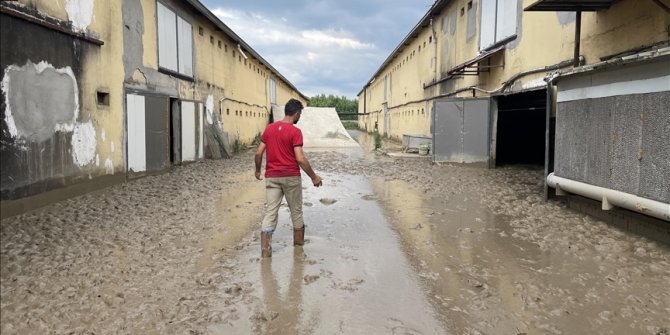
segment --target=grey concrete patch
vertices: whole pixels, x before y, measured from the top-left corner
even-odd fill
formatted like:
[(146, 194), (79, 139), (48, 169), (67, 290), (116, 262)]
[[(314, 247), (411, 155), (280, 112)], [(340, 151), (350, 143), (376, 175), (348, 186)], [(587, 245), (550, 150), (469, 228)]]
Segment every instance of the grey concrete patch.
[(123, 57), (125, 76), (127, 80), (131, 78), (135, 69), (142, 66), (143, 54), (143, 48), (144, 20), (142, 4), (140, 1), (132, 0), (124, 0), (121, 6), (124, 26), (123, 51), (124, 57)]
[(30, 142), (40, 143), (52, 137), (60, 125), (67, 125), (72, 126), (76, 120), (79, 106), (77, 100), (78, 94), (74, 77), (67, 73), (49, 67), (37, 69), (42, 65), (36, 65), (29, 61), (26, 65), (20, 68), (11, 68), (6, 72), (8, 86), (7, 90), (9, 93), (7, 110), (11, 111), (18, 135)]
[(477, 21), (478, 23), (477, 16), (477, 7), (478, 9), (477, 2), (472, 2), (472, 8), (468, 9), (467, 10), (467, 20), (466, 39), (468, 42), (474, 37), (475, 37), (477, 30)]

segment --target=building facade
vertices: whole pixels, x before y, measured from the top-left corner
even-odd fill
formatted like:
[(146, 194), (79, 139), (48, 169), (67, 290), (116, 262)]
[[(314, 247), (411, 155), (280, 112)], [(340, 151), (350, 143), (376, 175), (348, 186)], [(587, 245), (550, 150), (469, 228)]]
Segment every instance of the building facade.
[(559, 176), (659, 202), (666, 214), (654, 215), (663, 220), (670, 220), (670, 186), (666, 183), (670, 172), (668, 95), (670, 91), (668, 52), (670, 45), (670, 4), (662, 1), (604, 0), (586, 2), (561, 0), (438, 0), (381, 65), (359, 93), (359, 126), (370, 131), (375, 130), (391, 138), (400, 139), (406, 134), (418, 133), (432, 137), (432, 160), (439, 162), (472, 163), (492, 167), (508, 164), (530, 164), (544, 166), (547, 175)]
[(272, 109), (294, 97), (306, 103), (307, 98), (253, 49), (197, 0), (75, 0), (61, 1), (21, 0), (0, 2), (2, 90), (1, 168), (3, 217), (34, 208), (52, 200), (77, 194), (142, 175), (162, 172), (177, 164), (213, 157), (225, 156), (237, 147), (252, 142), (268, 123)]

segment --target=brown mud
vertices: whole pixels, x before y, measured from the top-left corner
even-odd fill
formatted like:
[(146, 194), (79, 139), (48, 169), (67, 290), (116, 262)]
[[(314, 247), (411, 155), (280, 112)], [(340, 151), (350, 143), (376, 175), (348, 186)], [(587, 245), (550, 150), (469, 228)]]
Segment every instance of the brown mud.
[(273, 258), (261, 260), (257, 231), (264, 200), (264, 183), (254, 180), (252, 150), (227, 160), (201, 162), (69, 200), (0, 222), (0, 333), (5, 334), (180, 334), (189, 333), (292, 334), (667, 334), (670, 323), (670, 247), (618, 230), (588, 216), (568, 210), (561, 202), (543, 202), (541, 169), (517, 167), (492, 170), (432, 164), (427, 159), (393, 158), (371, 152), (371, 136), (353, 132), (366, 149), (309, 150), (310, 162), (324, 178), (324, 187), (316, 189), (304, 181), (306, 246), (293, 248), (287, 207), (280, 209), (280, 223), (273, 239)]

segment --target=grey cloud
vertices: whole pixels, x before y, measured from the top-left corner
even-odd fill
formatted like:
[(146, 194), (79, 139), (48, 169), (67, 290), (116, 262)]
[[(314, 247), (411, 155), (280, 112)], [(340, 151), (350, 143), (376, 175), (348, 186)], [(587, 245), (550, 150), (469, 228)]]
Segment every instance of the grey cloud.
[[(290, 0), (286, 1), (236, 0), (203, 0), (204, 4), (211, 10), (218, 8), (243, 12), (247, 21), (252, 20), (252, 13), (261, 15), (270, 22), (265, 23), (245, 22), (224, 22), (246, 41), (305, 94), (317, 94), (321, 93), (345, 95), (353, 98), (369, 77), (425, 13), (432, 4), (433, 0), (370, 0), (366, 1), (344, 0)], [(348, 42), (355, 43), (359, 42), (372, 47), (365, 49), (346, 48), (336, 43), (319, 43), (320, 47), (309, 45), (310, 40), (301, 40), (299, 34), (305, 31), (318, 31), (327, 34), (331, 42), (333, 38), (347, 38), (353, 40)], [(267, 31), (262, 34), (258, 34), (258, 29), (276, 29), (281, 30), (282, 39), (269, 39)], [(308, 53), (314, 55), (313, 59), (306, 58)]]

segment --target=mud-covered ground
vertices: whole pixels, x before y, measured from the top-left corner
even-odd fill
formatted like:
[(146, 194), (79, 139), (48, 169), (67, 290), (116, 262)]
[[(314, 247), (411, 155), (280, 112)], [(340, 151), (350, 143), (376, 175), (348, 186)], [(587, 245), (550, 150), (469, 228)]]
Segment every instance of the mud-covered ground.
[[(562, 203), (542, 201), (542, 170), (518, 167), (491, 170), (432, 164), (425, 158), (392, 158), (360, 150), (314, 150), (307, 155), (326, 182), (323, 189), (305, 188), (305, 212), (308, 242), (304, 248), (293, 248), (285, 209), (273, 242), (275, 254), (271, 260), (260, 260), (257, 233), (263, 202), (263, 183), (254, 180), (252, 150), (228, 160), (208, 161), (177, 168), (165, 175), (145, 177), (0, 222), (0, 333), (5, 334), (108, 334), (269, 333), (545, 334), (668, 334), (670, 329), (670, 248), (624, 232), (567, 209)], [(369, 149), (371, 138), (363, 136), (359, 139)]]

